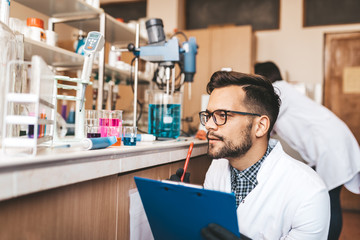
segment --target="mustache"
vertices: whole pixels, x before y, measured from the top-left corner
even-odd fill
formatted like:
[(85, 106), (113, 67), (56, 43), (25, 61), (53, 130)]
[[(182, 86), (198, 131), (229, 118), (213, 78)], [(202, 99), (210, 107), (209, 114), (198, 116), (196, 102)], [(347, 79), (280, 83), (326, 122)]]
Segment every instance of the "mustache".
[(208, 140), (210, 138), (208, 137), (213, 137), (218, 139), (222, 141), (225, 139), (221, 136), (214, 133), (210, 131), (208, 131), (206, 136)]

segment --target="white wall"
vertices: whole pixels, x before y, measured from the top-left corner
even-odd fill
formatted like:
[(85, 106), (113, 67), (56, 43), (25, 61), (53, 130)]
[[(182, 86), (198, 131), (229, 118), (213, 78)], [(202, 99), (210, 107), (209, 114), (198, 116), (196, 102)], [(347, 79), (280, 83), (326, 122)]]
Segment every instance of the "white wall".
[(339, 32), (360, 31), (360, 24), (334, 25), (318, 27), (308, 27), (304, 28), (302, 25), (303, 21), (303, 0), (281, 0), (280, 15), (280, 30), (256, 31), (255, 34), (257, 41), (257, 46), (256, 61), (262, 61), (271, 60), (275, 62), (280, 68), (284, 78), (292, 82), (301, 82), (317, 84), (322, 84), (324, 76), (323, 66), (324, 33), (335, 32)]

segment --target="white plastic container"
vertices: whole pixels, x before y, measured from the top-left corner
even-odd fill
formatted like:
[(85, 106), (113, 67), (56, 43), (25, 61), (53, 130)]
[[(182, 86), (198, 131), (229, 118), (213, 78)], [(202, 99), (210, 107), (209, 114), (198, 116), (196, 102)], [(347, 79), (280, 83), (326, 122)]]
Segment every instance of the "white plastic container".
[(46, 42), (46, 35), (44, 29), (44, 21), (38, 18), (28, 18), (27, 21), (28, 32), (27, 36), (32, 39), (36, 41), (39, 41)]
[(48, 45), (55, 46), (57, 45), (58, 35), (55, 31), (47, 30), (45, 31), (46, 37), (46, 42)]

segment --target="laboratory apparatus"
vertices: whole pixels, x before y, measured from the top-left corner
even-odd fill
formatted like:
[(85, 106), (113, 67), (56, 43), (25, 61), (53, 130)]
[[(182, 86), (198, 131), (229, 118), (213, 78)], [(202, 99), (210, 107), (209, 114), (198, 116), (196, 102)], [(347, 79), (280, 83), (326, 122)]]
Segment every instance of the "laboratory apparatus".
[(100, 149), (108, 147), (114, 144), (117, 140), (115, 136), (111, 136), (109, 137), (91, 138), (86, 138), (82, 139), (80, 143), (82, 144), (84, 149), (89, 150), (96, 149)]
[(136, 146), (137, 138), (137, 127), (129, 126), (124, 126), (123, 129), (123, 142), (125, 146)]
[[(179, 44), (178, 38), (174, 36), (170, 40), (166, 41), (162, 20), (154, 18), (147, 21), (146, 24), (149, 42), (148, 46), (143, 46), (136, 48), (134, 44), (128, 44), (128, 50), (134, 53), (135, 57), (158, 64), (158, 69), (155, 73), (153, 80), (156, 84), (152, 94), (151, 91), (149, 97), (148, 133), (153, 134), (157, 137), (172, 138), (180, 137), (181, 123), (182, 86), (186, 81), (189, 85), (189, 98), (191, 95), (191, 90), (190, 83), (193, 82), (193, 77), (196, 71), (196, 64), (197, 46), (195, 37), (187, 38), (185, 34), (186, 41), (182, 43), (182, 48)], [(180, 83), (176, 84), (176, 81), (179, 77), (175, 77), (175, 64), (179, 65), (180, 69)]]
[[(83, 80), (80, 78), (71, 78), (67, 76), (62, 76), (58, 75), (54, 76), (53, 80), (57, 89), (68, 90), (76, 90), (74, 95), (74, 91), (70, 92), (62, 92), (56, 91), (56, 98), (59, 100), (66, 101), (66, 104), (71, 107), (68, 116), (67, 114), (66, 123), (67, 135), (75, 135), (75, 137), (63, 139), (58, 138), (62, 135), (58, 135), (57, 132), (54, 134), (54, 138), (55, 142), (71, 141), (72, 142), (81, 140), (84, 137), (77, 133), (82, 132), (83, 134), (85, 129), (84, 126), (85, 125), (84, 118), (81, 122), (77, 115), (79, 103), (81, 102), (81, 98), (79, 97), (81, 89), (78, 85), (82, 86)], [(82, 128), (82, 131), (78, 129), (78, 128)], [(92, 84), (90, 81), (88, 84)]]
[[(41, 57), (37, 56), (33, 56), (31, 62), (17, 61), (9, 61), (7, 79), (5, 86), (5, 93), (4, 113), (2, 129), (3, 131), (2, 153), (9, 155), (36, 155), (38, 145), (48, 146), (52, 145), (53, 135), (55, 131), (55, 122), (57, 103), (55, 96), (56, 92), (56, 88), (54, 80), (54, 74)], [(14, 87), (17, 79), (14, 73), (19, 68), (24, 69), (23, 74), (29, 84), (27, 88), (20, 91)], [(18, 130), (23, 129), (24, 126), (26, 130), (23, 134)], [(25, 111), (17, 111), (17, 109), (22, 109)]]
[(77, 107), (76, 108), (76, 122), (82, 125), (82, 127), (77, 127), (75, 133), (75, 138), (80, 138), (84, 137), (84, 120), (85, 114), (83, 110), (84, 106), (85, 93), (87, 85), (89, 84), (92, 71), (93, 62), (95, 55), (95, 53), (99, 51), (103, 48), (105, 40), (101, 33), (93, 31), (88, 33), (84, 48), (85, 53), (84, 58), (84, 63), (81, 78), (82, 82), (78, 84), (79, 91), (77, 91), (77, 97), (81, 100), (76, 102)]
[(106, 75), (103, 89), (103, 94), (102, 109), (106, 109), (107, 107), (108, 100), (109, 98), (110, 93), (111, 95), (110, 91), (111, 85), (110, 87), (111, 82), (110, 84), (111, 79), (108, 75), (107, 77)]
[(115, 136), (117, 139), (117, 143), (116, 141), (115, 146), (119, 146), (121, 145), (122, 137), (122, 110), (114, 110), (110, 112), (109, 130), (109, 136)]
[(180, 136), (181, 128), (181, 109), (182, 93), (178, 91), (172, 94), (168, 94), (162, 90), (152, 90), (149, 95), (148, 123), (148, 133), (156, 136), (162, 138), (176, 138)]

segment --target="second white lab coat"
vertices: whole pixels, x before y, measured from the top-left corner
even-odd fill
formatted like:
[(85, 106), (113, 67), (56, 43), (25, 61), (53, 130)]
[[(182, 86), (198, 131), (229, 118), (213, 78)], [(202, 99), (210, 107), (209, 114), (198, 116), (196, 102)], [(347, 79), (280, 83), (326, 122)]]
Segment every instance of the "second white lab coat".
[(311, 166), (316, 166), (316, 171), (324, 181), (329, 191), (344, 184), (347, 189), (354, 193), (360, 194), (360, 149), (357, 141), (346, 124), (333, 113), (322, 105), (318, 104), (302, 94), (289, 84), (284, 81), (277, 81), (272, 85), (279, 91), (279, 95), (282, 101), (278, 118), (273, 129), (287, 144), (299, 153), (304, 160)]
[[(253, 239), (266, 239), (270, 240), (281, 239), (290, 239), (323, 240), (327, 239), (330, 217), (330, 202), (327, 189), (323, 182), (315, 172), (310, 167), (299, 161), (294, 160), (283, 151), (280, 143), (275, 140), (271, 140), (271, 144), (276, 145), (263, 162), (257, 176), (258, 184), (246, 197), (240, 204), (237, 210), (238, 223), (240, 232), (245, 235)], [(206, 175), (204, 187), (209, 189), (227, 192), (231, 192), (231, 179), (230, 166), (228, 160), (224, 159), (213, 160)]]

